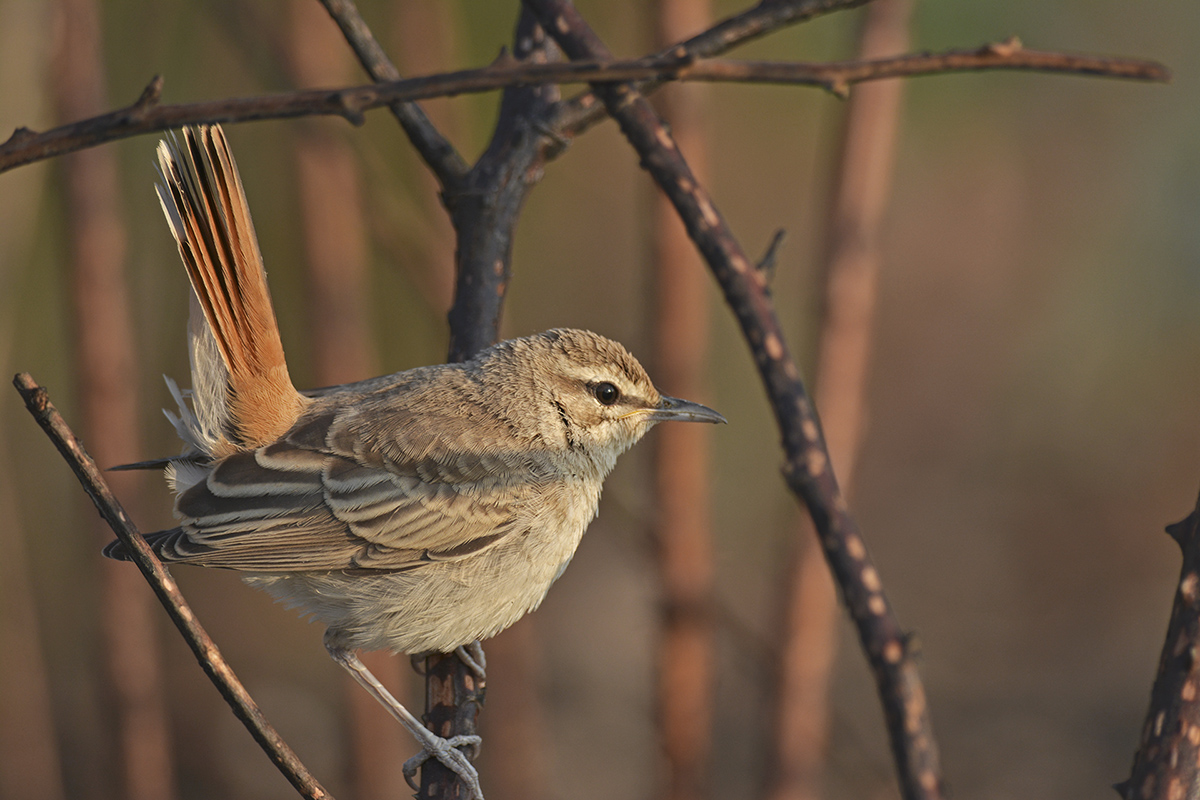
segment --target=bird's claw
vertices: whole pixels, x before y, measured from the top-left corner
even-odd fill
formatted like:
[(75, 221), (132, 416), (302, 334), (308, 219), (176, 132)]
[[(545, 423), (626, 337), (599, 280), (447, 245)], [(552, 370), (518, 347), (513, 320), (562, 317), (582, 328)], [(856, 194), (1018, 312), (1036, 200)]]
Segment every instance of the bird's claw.
[(456, 648), (455, 653), (459, 660), (467, 666), (478, 678), (482, 682), (486, 682), (486, 669), (487, 663), (486, 656), (480, 641), (476, 640), (467, 645)]
[[(467, 787), (473, 800), (484, 800), (477, 771), (470, 759), (476, 757), (482, 740), (478, 735), (460, 735), (449, 738), (432, 736), (424, 744), (422, 751), (405, 762), (402, 769), (406, 781), (412, 789), (419, 791), (420, 787), (414, 781), (417, 770), (431, 758), (435, 758), (458, 777)], [(471, 747), (470, 758), (458, 748)]]

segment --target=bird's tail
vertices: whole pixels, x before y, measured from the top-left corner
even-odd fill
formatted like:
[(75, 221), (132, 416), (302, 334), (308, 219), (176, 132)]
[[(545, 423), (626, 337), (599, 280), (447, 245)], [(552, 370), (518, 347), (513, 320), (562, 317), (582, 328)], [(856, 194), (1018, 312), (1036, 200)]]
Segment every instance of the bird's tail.
[(192, 285), (189, 331), (193, 414), (181, 403), (181, 415), (172, 419), (186, 442), (200, 452), (213, 458), (271, 443), (291, 427), (307, 402), (295, 389), (289, 376), (259, 248), (237, 168), (220, 126), (201, 126), (182, 130), (182, 141), (173, 135), (160, 142), (158, 153), (161, 181), (156, 190)]

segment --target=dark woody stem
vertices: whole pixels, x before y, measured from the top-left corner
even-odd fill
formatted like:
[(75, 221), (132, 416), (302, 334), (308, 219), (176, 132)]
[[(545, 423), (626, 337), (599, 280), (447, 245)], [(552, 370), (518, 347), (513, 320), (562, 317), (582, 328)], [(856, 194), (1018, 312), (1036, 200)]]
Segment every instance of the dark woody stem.
[[(662, 121), (646, 99), (629, 84), (592, 86), (639, 156), (640, 162), (675, 206), (691, 238), (708, 263), (740, 325), (753, 354), (776, 417), (786, 457), (784, 474), (790, 488), (807, 505), (818, 532), (826, 559), (842, 591), (873, 672), (885, 714), (901, 789), (906, 800), (933, 800), (942, 796), (940, 765), (924, 691), (907, 638), (893, 612), (859, 530), (840, 491), (811, 402), (790, 355), (761, 270), (755, 268), (703, 187), (698, 183)], [(574, 8), (564, 0), (524, 0), (568, 56), (575, 59), (606, 58), (610, 53)]]

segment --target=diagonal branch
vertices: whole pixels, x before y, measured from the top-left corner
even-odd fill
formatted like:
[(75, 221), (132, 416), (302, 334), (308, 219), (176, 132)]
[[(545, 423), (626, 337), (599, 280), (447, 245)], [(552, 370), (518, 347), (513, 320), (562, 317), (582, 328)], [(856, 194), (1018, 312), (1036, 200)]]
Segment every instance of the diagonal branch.
[[(957, 50), (939, 54), (918, 54), (882, 60), (823, 63), (693, 60), (691, 54), (675, 52), (631, 61), (603, 59), (561, 63), (542, 63), (503, 56), (487, 67), (354, 87), (322, 89), (174, 105), (159, 105), (163, 80), (157, 76), (131, 106), (39, 133), (22, 127), (0, 146), (0, 172), (36, 161), (122, 138), (194, 124), (219, 123), (324, 115), (341, 117), (361, 125), (365, 111), (424, 98), (491, 91), (503, 88), (565, 83), (637, 81), (641, 80), (775, 83), (819, 87), (843, 95), (850, 84), (879, 79), (985, 69), (1028, 70), (1157, 81), (1169, 79), (1167, 68), (1152, 61), (1023, 50), (1015, 40), (971, 50)], [(566, 111), (557, 112), (543, 128), (551, 139), (563, 141), (584, 129), (567, 125)], [(450, 190), (458, 179), (452, 177), (442, 188)]]
[(1196, 643), (1200, 638), (1200, 502), (1198, 498), (1195, 509), (1183, 520), (1166, 528), (1182, 551), (1181, 571), (1147, 714), (1129, 778), (1114, 787), (1122, 799), (1195, 797), (1200, 786), (1200, 700), (1197, 689), (1200, 678), (1200, 661), (1196, 656)]
[[(784, 473), (790, 488), (806, 504), (816, 526), (827, 561), (842, 590), (876, 680), (884, 711), (902, 793), (907, 800), (940, 798), (942, 794), (940, 766), (923, 687), (907, 638), (892, 610), (858, 528), (839, 489), (813, 407), (789, 353), (762, 272), (755, 269), (702, 186), (698, 184), (667, 130), (647, 100), (630, 85), (593, 87), (652, 176), (674, 204), (692, 238), (710, 266), (740, 324), (757, 363), (779, 426), (786, 457)], [(608, 50), (567, 0), (524, 0), (570, 58), (608, 58)]]
[(301, 796), (315, 800), (327, 800), (331, 797), (266, 719), (190, 609), (173, 579), (151, 550), (107, 485), (101, 472), (49, 399), (47, 392), (25, 372), (14, 377), (14, 383), (31, 413), (66, 461), (108, 525), (132, 554), (132, 559), (140, 569), (195, 655), (202, 668), (263, 750)]
[[(389, 107), (421, 157), (436, 177), (444, 192), (455, 188), (464, 178), (468, 170), (467, 164), (449, 141), (435, 127), (424, 112), (415, 102), (397, 100), (390, 103)], [(341, 31), (367, 73), (377, 83), (393, 83), (401, 80), (400, 72), (390, 60), (362, 18), (352, 0), (320, 0)]]

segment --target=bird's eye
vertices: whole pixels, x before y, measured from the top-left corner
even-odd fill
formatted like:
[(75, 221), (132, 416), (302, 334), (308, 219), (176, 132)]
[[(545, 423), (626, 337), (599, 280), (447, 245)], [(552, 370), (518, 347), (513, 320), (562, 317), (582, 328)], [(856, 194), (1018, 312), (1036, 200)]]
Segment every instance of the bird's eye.
[(602, 382), (592, 386), (592, 391), (597, 400), (603, 405), (610, 406), (617, 402), (620, 397), (620, 393), (616, 386), (609, 382)]

